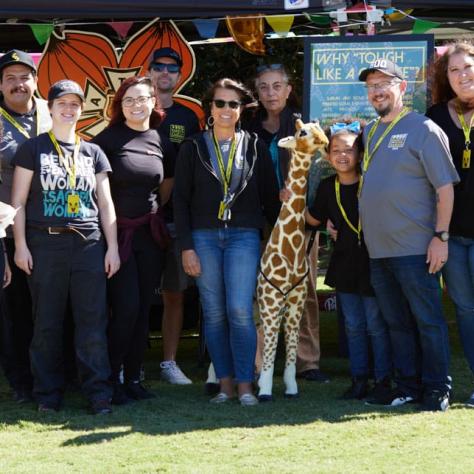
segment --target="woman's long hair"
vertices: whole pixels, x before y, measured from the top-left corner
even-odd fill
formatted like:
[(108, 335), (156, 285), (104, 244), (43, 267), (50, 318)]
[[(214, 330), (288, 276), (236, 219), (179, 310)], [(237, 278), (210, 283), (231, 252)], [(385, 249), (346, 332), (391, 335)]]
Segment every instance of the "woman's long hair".
[(448, 75), (448, 65), (450, 57), (455, 54), (465, 54), (474, 58), (474, 44), (466, 40), (459, 40), (448, 44), (446, 52), (432, 63), (430, 68), (431, 72), (431, 92), (433, 104), (447, 102), (456, 96), (449, 82)]
[(155, 106), (151, 113), (150, 120), (150, 128), (158, 128), (164, 119), (166, 114), (162, 108), (154, 86), (150, 77), (146, 76), (136, 76), (124, 80), (114, 96), (111, 106), (111, 119), (109, 125), (110, 126), (120, 123), (124, 123), (126, 119), (123, 113), (122, 106), (122, 101), (128, 89), (136, 85), (145, 85), (149, 87), (150, 96), (155, 98)]

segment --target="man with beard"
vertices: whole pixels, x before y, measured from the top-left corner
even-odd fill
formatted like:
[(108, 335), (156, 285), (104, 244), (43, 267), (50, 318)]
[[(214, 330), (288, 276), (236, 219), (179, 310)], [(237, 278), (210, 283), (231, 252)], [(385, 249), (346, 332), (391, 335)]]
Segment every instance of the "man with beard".
[[(14, 169), (10, 163), (18, 147), (27, 140), (51, 129), (51, 120), (46, 101), (33, 97), (37, 87), (36, 65), (30, 55), (20, 50), (12, 50), (0, 57), (0, 117), (4, 130), (3, 136), (0, 140), (0, 151), (2, 184), (0, 188), (0, 200), (9, 203)], [(5, 246), (13, 275), (11, 284), (4, 292), (5, 297), (2, 306), (2, 326), (3, 336), (2, 340), (3, 364), (6, 376), (14, 391), (14, 399), (20, 403), (31, 400), (32, 378), (30, 370), (29, 348), (33, 329), (31, 301), (25, 273), (17, 268), (13, 263), (14, 253), (14, 242), (12, 232), (8, 228)]]
[(371, 282), (384, 317), (389, 327), (393, 351), (396, 388), (379, 393), (368, 399), (368, 403), (395, 406), (421, 401), (422, 410), (445, 411), (449, 405), (450, 379), (449, 374), (449, 344), (447, 327), (442, 310), (439, 272), (448, 258), (448, 232), (453, 204), (453, 186), (459, 179), (451, 158), (447, 137), (436, 124), (424, 116), (408, 110), (402, 103), (407, 84), (400, 68), (388, 59), (379, 59), (359, 74), (359, 81), (365, 81), (369, 101), (379, 116), (364, 129), (365, 150), (362, 165), (359, 205), (362, 227), (370, 258)]
[[(166, 253), (161, 287), (163, 303), (162, 333), (163, 339), (163, 360), (160, 365), (161, 369), (161, 378), (169, 383), (183, 385), (192, 383), (190, 379), (184, 374), (176, 363), (176, 355), (183, 323), (184, 307), (184, 292), (192, 283), (190, 277), (184, 273), (176, 243), (173, 218), (172, 199), (170, 199), (164, 208), (167, 224), (173, 239)], [(198, 118), (190, 109), (174, 101), (173, 94), (181, 76), (182, 58), (173, 48), (166, 47), (154, 51), (149, 67), (150, 74), (157, 90), (161, 105), (166, 113), (165, 119), (160, 126), (160, 130), (167, 136), (177, 149), (182, 140), (200, 130)]]

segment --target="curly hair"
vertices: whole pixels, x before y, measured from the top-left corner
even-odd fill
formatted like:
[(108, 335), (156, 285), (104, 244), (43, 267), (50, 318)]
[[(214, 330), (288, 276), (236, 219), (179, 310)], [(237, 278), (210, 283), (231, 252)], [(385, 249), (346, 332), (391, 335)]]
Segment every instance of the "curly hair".
[(214, 96), (217, 89), (227, 89), (235, 91), (239, 97), (240, 101), (244, 107), (249, 105), (255, 102), (255, 98), (249, 89), (242, 83), (236, 80), (229, 78), (223, 78), (216, 81), (208, 90), (205, 95), (203, 99), (203, 108), (206, 116), (206, 120), (210, 117), (211, 113), (211, 107)]
[(124, 80), (114, 96), (111, 106), (111, 118), (109, 126), (125, 122), (125, 117), (122, 108), (122, 101), (127, 90), (131, 87), (143, 84), (149, 87), (150, 95), (151, 97), (155, 97), (155, 106), (151, 113), (150, 120), (150, 128), (158, 128), (164, 119), (166, 114), (162, 108), (160, 101), (157, 95), (156, 90), (150, 77), (146, 76), (134, 76)]
[(446, 44), (447, 48), (446, 52), (432, 63), (430, 67), (431, 89), (432, 103), (434, 104), (446, 102), (455, 97), (457, 97), (449, 82), (448, 75), (448, 65), (450, 57), (455, 54), (465, 54), (474, 58), (474, 44), (467, 40), (459, 40)]

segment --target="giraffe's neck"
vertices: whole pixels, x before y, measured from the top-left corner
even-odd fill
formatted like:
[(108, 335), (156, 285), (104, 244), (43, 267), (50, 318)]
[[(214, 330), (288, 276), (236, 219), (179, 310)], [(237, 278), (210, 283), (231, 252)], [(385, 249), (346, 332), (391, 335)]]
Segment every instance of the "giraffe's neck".
[(313, 155), (292, 150), (292, 155), (288, 177), (288, 183), (287, 187), (291, 190), (292, 194), (290, 199), (287, 203), (288, 207), (292, 209), (296, 213), (303, 212), (306, 202), (307, 177), (311, 163), (312, 156)]

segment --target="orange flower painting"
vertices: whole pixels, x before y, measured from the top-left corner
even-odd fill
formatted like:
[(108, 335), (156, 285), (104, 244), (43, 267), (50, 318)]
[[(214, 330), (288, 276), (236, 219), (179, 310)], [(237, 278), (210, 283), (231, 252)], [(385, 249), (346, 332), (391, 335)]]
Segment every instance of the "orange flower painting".
[(123, 80), (132, 76), (146, 74), (150, 58), (154, 50), (163, 47), (171, 47), (181, 54), (183, 62), (180, 80), (175, 91), (174, 99), (193, 110), (202, 122), (204, 115), (199, 101), (178, 93), (192, 77), (195, 70), (195, 59), (193, 51), (172, 21), (161, 21), (157, 19), (148, 24), (129, 39), (122, 50), (117, 50), (108, 38), (96, 33), (66, 30), (59, 34), (54, 32), (47, 43), (38, 67), (38, 90), (41, 97), (46, 97), (50, 86), (58, 80), (66, 78), (76, 81), (83, 87), (86, 99), (83, 114), (77, 125), (77, 132), (84, 138), (92, 138), (106, 127), (110, 118), (109, 109), (114, 95)]

